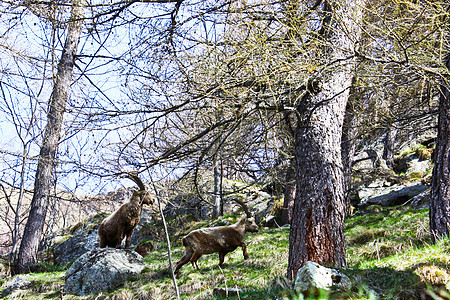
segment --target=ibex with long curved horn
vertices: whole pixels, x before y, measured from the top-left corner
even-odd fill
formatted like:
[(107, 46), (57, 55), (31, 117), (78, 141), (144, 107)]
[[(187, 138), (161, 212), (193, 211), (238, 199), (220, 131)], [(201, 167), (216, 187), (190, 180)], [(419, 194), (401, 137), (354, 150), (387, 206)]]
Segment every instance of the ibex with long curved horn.
[(175, 274), (178, 275), (181, 267), (190, 261), (193, 267), (199, 269), (197, 262), (200, 257), (204, 254), (219, 253), (219, 265), (221, 268), (226, 254), (233, 251), (238, 247), (242, 247), (244, 259), (248, 259), (247, 246), (243, 241), (246, 232), (258, 232), (259, 228), (245, 203), (237, 199), (233, 199), (242, 206), (247, 216), (242, 218), (234, 225), (207, 228), (195, 230), (191, 232), (182, 239), (183, 246), (185, 247), (185, 251), (184, 255), (176, 265)]
[(127, 177), (135, 182), (138, 186), (140, 190), (134, 191), (129, 201), (121, 205), (119, 208), (103, 221), (98, 229), (99, 241), (99, 248), (110, 247), (114, 247), (120, 249), (123, 239), (126, 238), (125, 245), (125, 249), (129, 248), (130, 240), (136, 226), (140, 221), (143, 204), (152, 204), (153, 200), (150, 196), (143, 183), (137, 175), (132, 173), (128, 173)]

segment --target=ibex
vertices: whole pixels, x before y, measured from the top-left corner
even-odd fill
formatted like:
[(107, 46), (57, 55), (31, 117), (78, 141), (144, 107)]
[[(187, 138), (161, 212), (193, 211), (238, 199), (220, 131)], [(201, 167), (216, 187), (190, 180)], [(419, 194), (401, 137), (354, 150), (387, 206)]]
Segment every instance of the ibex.
[(133, 174), (128, 174), (128, 177), (136, 183), (140, 189), (136, 191), (134, 191), (129, 201), (121, 205), (119, 208), (103, 221), (98, 229), (99, 241), (99, 248), (112, 247), (120, 249), (123, 239), (126, 238), (125, 245), (125, 249), (129, 248), (131, 237), (136, 226), (140, 221), (143, 204), (152, 204), (153, 200), (150, 196), (143, 183), (137, 175)]
[(190, 261), (193, 267), (199, 269), (197, 262), (200, 257), (204, 254), (219, 253), (219, 266), (221, 268), (226, 254), (233, 251), (238, 247), (242, 247), (244, 259), (248, 259), (247, 247), (243, 240), (246, 232), (258, 232), (259, 228), (247, 207), (241, 200), (233, 199), (241, 205), (246, 213), (246, 217), (241, 218), (237, 223), (227, 226), (214, 227), (202, 229), (198, 229), (191, 232), (182, 239), (182, 243), (185, 248), (184, 256), (177, 262), (174, 274), (178, 276), (181, 267)]

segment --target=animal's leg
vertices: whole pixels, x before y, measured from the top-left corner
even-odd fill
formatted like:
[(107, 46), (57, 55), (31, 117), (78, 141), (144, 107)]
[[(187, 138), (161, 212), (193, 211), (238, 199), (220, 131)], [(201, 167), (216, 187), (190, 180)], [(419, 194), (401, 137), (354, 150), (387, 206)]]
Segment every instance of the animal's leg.
[(243, 251), (243, 255), (245, 260), (248, 259), (247, 247), (245, 243), (242, 243), (241, 246)]
[(98, 229), (99, 243), (99, 247), (101, 248), (105, 248), (107, 246), (106, 233), (103, 227), (103, 224), (101, 224)]
[(130, 232), (126, 234), (125, 249), (128, 249), (130, 244), (132, 233), (133, 235), (134, 229), (134, 227)]
[(101, 235), (99, 235), (99, 246), (100, 248), (104, 248), (106, 247), (106, 243), (105, 238)]
[(123, 230), (119, 230), (117, 234), (118, 234), (119, 238), (116, 243), (115, 248), (117, 249), (121, 249), (121, 247), (124, 236)]
[(192, 256), (193, 252), (191, 251), (186, 250), (184, 256), (177, 262), (175, 272), (174, 272), (177, 277), (179, 273), (179, 269), (188, 262), (189, 262)]
[(224, 260), (224, 258), (227, 253), (228, 252), (219, 252), (219, 262), (218, 266), (221, 267), (222, 267)]
[(203, 252), (204, 251), (196, 250), (195, 250), (190, 260), (193, 266), (196, 267), (197, 270), (199, 270), (198, 263), (197, 265), (197, 260), (202, 256)]

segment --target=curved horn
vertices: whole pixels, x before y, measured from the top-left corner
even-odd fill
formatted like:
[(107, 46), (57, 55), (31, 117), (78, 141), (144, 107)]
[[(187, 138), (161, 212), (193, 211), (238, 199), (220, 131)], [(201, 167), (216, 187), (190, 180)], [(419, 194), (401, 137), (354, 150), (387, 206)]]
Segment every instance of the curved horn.
[(233, 200), (240, 205), (246, 214), (247, 217), (250, 218), (252, 217), (252, 215), (247, 205), (241, 200), (234, 197), (231, 199)]
[(137, 174), (139, 173), (135, 172), (137, 173), (133, 172), (134, 173), (129, 172), (131, 173), (127, 173), (127, 177), (135, 182), (142, 191), (146, 190), (146, 188), (144, 184), (138, 176)]

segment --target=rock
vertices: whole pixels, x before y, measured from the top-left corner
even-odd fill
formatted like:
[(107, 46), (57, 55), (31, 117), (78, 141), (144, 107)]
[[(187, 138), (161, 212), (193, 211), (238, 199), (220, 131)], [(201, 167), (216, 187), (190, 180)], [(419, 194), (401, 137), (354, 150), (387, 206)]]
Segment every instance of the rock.
[(203, 204), (201, 199), (197, 195), (191, 194), (183, 194), (177, 196), (168, 203), (164, 209), (164, 214), (166, 218), (174, 218), (180, 215), (189, 215), (193, 216), (196, 221), (203, 220), (207, 218), (209, 213), (208, 208)]
[(268, 215), (275, 201), (273, 197), (270, 194), (260, 191), (256, 193), (251, 197), (252, 199), (247, 200), (248, 205), (251, 209), (251, 212), (254, 217), (257, 224), (260, 223), (262, 218)]
[(57, 245), (53, 248), (54, 262), (58, 265), (63, 265), (74, 260), (98, 246), (98, 235), (96, 230), (88, 232), (80, 232), (72, 236), (65, 241)]
[(101, 291), (112, 290), (122, 285), (128, 279), (141, 273), (145, 265), (142, 257), (134, 251), (109, 248), (101, 249), (97, 248), (85, 254), (75, 261), (65, 274), (65, 278), (64, 293), (69, 294), (73, 294), (81, 296)]
[(427, 189), (426, 191), (421, 193), (414, 197), (409, 201), (411, 207), (415, 209), (419, 209), (428, 208), (429, 206), (430, 199), (431, 195), (431, 189)]
[[(64, 241), (54, 246), (52, 250), (55, 264), (59, 265), (63, 265), (74, 260), (84, 254), (98, 247), (99, 240), (97, 231), (101, 221), (108, 215), (102, 215), (94, 217), (85, 224), (78, 226), (71, 236)], [(154, 233), (147, 228), (153, 221), (152, 215), (150, 210), (144, 209), (142, 212), (141, 219), (139, 223), (136, 227), (133, 233), (130, 246), (137, 246), (144, 240), (148, 240), (152, 238)], [(143, 254), (147, 254), (153, 249), (148, 247), (142, 248), (138, 250)]]
[(306, 292), (310, 291), (314, 289), (321, 289), (339, 292), (344, 292), (350, 290), (351, 286), (350, 279), (346, 275), (339, 271), (334, 269), (330, 269), (322, 266), (314, 262), (308, 261), (303, 267), (299, 269), (295, 280), (294, 289), (297, 293)]
[(140, 221), (136, 227), (131, 238), (130, 243), (131, 246), (139, 245), (142, 240), (149, 240), (155, 237), (154, 226), (151, 225), (154, 224), (154, 220), (152, 211), (149, 209), (143, 209), (141, 214), (141, 218)]
[(240, 296), (238, 295), (244, 291), (245, 290), (234, 288), (214, 288), (213, 293), (214, 296), (221, 297), (225, 297)]
[(421, 159), (415, 152), (406, 156), (399, 160), (395, 170), (399, 173), (402, 172), (408, 177), (421, 177), (428, 173), (432, 167), (432, 162), (428, 159)]
[(104, 219), (105, 215), (101, 214), (93, 217), (84, 224), (77, 225), (76, 227), (72, 229), (72, 234), (69, 238), (62, 242), (54, 246), (52, 250), (54, 258), (55, 264), (59, 265), (63, 265), (76, 259), (82, 255), (90, 251), (98, 246), (98, 235), (97, 230), (102, 220)]
[(17, 290), (30, 288), (31, 287), (33, 283), (29, 280), (28, 280), (30, 276), (28, 275), (17, 275), (19, 276), (15, 276), (12, 280), (6, 282), (1, 286), (5, 288), (2, 292), (1, 296), (2, 298), (7, 296)]
[(405, 203), (412, 198), (427, 190), (429, 188), (427, 185), (419, 184), (414, 185), (401, 187), (396, 186), (390, 188), (391, 191), (385, 194), (378, 196), (373, 197), (366, 200), (359, 205), (359, 208), (363, 209), (370, 205), (393, 206), (397, 205), (401, 205)]

